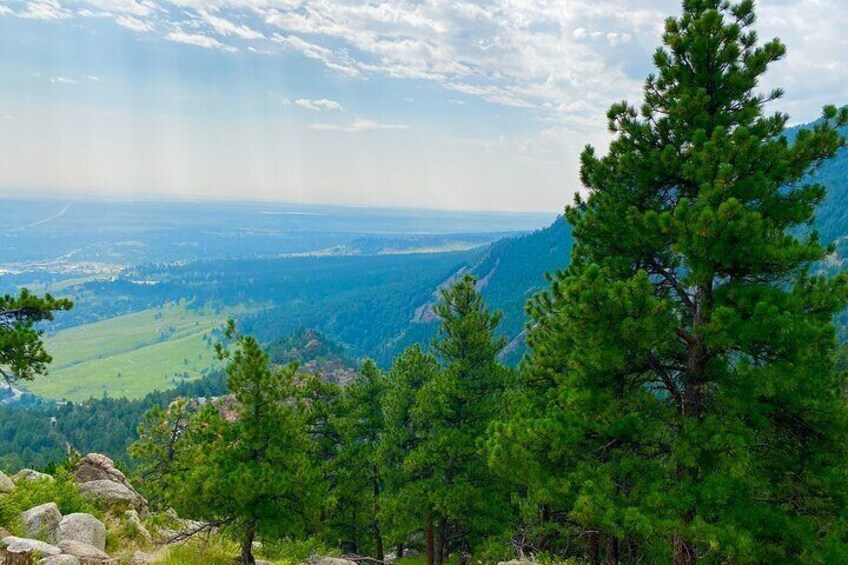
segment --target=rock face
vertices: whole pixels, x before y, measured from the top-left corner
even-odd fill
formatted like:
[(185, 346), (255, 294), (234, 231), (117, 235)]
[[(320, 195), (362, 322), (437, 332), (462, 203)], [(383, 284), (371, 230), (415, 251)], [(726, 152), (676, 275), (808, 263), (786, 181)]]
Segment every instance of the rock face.
[(105, 552), (88, 544), (72, 540), (64, 540), (58, 544), (62, 553), (77, 557), (81, 561), (87, 563), (109, 562), (110, 558)]
[(102, 522), (90, 514), (80, 513), (73, 513), (62, 518), (59, 524), (58, 531), (58, 539), (63, 540), (71, 540), (81, 542), (92, 546), (102, 551), (105, 550), (106, 538), (106, 528)]
[(54, 482), (54, 478), (50, 475), (30, 469), (23, 469), (11, 477), (11, 479), (16, 485), (22, 481), (37, 481), (42, 480)]
[(135, 490), (122, 472), (115, 467), (113, 461), (104, 455), (93, 453), (87, 455), (78, 462), (74, 470), (75, 481), (81, 484), (81, 491), (104, 501), (108, 504), (127, 504), (140, 514), (145, 515), (148, 509), (147, 501)]
[(9, 536), (0, 540), (0, 547), (6, 548), (12, 546), (28, 549), (46, 556), (57, 555), (61, 554), (62, 550), (60, 548), (44, 542), (36, 540), (21, 538), (14, 536)]
[(62, 516), (56, 504), (51, 502), (37, 506), (26, 511), (21, 514), (24, 530), (28, 536), (35, 538), (40, 538), (52, 543), (58, 540), (58, 535), (59, 525), (62, 520)]
[(152, 542), (152, 536), (142, 522), (138, 513), (134, 510), (127, 510), (124, 514), (124, 519), (128, 530), (131, 536), (140, 538), (146, 542)]
[(71, 555), (65, 554), (58, 555), (50, 556), (38, 562), (42, 565), (81, 565), (81, 561), (76, 557)]
[(0, 494), (10, 493), (15, 487), (15, 485), (10, 478), (1, 471), (0, 472)]

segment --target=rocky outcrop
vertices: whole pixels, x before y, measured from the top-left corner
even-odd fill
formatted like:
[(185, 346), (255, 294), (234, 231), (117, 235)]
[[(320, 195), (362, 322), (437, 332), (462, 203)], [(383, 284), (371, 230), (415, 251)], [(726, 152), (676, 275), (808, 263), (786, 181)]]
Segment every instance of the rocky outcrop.
[(139, 538), (144, 542), (149, 543), (152, 541), (152, 537), (148, 530), (144, 525), (137, 511), (133, 510), (127, 510), (124, 514), (125, 527), (129, 536), (133, 538)]
[(11, 477), (12, 483), (18, 484), (22, 481), (39, 481), (41, 480), (54, 482), (54, 478), (50, 475), (36, 471), (32, 469), (22, 469)]
[(26, 535), (52, 543), (58, 541), (59, 526), (62, 519), (62, 516), (56, 504), (51, 502), (37, 506), (26, 511), (21, 514), (21, 518)]
[(10, 478), (1, 471), (0, 472), (0, 494), (5, 494), (14, 491), (15, 485)]
[(144, 565), (156, 563), (157, 559), (153, 555), (140, 551), (136, 551), (132, 556), (129, 561), (129, 565)]
[(62, 553), (74, 556), (84, 563), (105, 563), (110, 561), (109, 555), (99, 549), (88, 544), (72, 540), (64, 540), (59, 543), (59, 547)]
[(105, 550), (106, 540), (106, 530), (105, 525), (91, 514), (81, 513), (72, 513), (62, 518), (58, 527), (58, 539), (63, 540), (71, 540), (81, 542), (92, 546), (102, 551)]
[(22, 538), (14, 536), (9, 536), (0, 540), (0, 547), (4, 548), (17, 547), (30, 550), (45, 556), (58, 555), (63, 552), (59, 547), (37, 540)]
[(61, 555), (50, 556), (40, 561), (40, 565), (81, 565), (80, 559), (75, 556), (70, 555), (66, 554), (59, 554)]
[(147, 514), (148, 508), (147, 502), (133, 487), (122, 472), (116, 468), (113, 461), (104, 455), (93, 453), (85, 456), (76, 464), (74, 473), (75, 481), (80, 484), (80, 491), (103, 501), (108, 505), (126, 504), (138, 512), (142, 516)]

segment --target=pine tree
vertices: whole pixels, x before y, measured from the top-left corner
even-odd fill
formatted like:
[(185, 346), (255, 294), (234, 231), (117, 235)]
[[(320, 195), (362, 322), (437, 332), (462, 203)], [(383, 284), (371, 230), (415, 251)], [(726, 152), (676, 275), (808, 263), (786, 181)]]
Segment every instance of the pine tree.
[(402, 555), (405, 543), (411, 534), (423, 531), (427, 545), (427, 564), (433, 565), (433, 517), (428, 506), (422, 503), (428, 496), (423, 479), (426, 475), (426, 470), (417, 469), (405, 464), (408, 454), (419, 445), (423, 439), (425, 429), (413, 415), (417, 397), (423, 386), (434, 379), (439, 371), (438, 362), (434, 356), (423, 351), (418, 344), (408, 348), (395, 359), (389, 371), (384, 402), (384, 432), (378, 447), (378, 454), (384, 491), (380, 501), (385, 537), (399, 548), (398, 555)]
[(536, 453), (527, 467), (528, 484), (541, 509), (563, 513), (577, 528), (589, 560), (601, 559), (600, 537), (607, 540), (605, 559), (614, 563), (621, 557), (686, 565), (694, 563), (832, 563), (848, 561), (848, 547), (842, 534), (846, 496), (846, 412), (843, 377), (833, 368), (834, 314), (846, 306), (846, 275), (828, 278), (816, 274), (816, 265), (832, 252), (810, 227), (815, 207), (825, 196), (823, 187), (805, 181), (807, 173), (846, 144), (835, 129), (846, 122), (848, 112), (826, 106), (822, 120), (789, 142), (783, 134), (788, 118), (785, 114), (765, 115), (765, 105), (780, 98), (782, 92), (758, 93), (758, 83), (770, 64), (785, 56), (780, 40), (758, 43), (753, 1), (684, 0), (682, 17), (667, 20), (662, 46), (653, 57), (657, 72), (647, 78), (640, 110), (621, 102), (609, 109), (609, 127), (616, 136), (604, 158), (589, 146), (582, 155), (581, 178), (589, 194), (568, 210), (576, 241), (570, 267), (553, 278), (551, 289), (531, 302), (530, 356), (523, 370), (523, 383), (541, 399), (497, 428), (493, 452), (507, 455), (523, 442)]
[(505, 487), (485, 465), (484, 441), (487, 428), (500, 407), (501, 397), (509, 378), (507, 369), (498, 362), (497, 356), (505, 344), (505, 339), (493, 337), (501, 314), (489, 312), (475, 287), (476, 280), (468, 274), (455, 285), (442, 291), (441, 301), (434, 308), (442, 324), (432, 346), (442, 368), (417, 391), (412, 417), (421, 433), (419, 442), (409, 453), (404, 463), (418, 478), (426, 495), (427, 514), (435, 520), (434, 562), (438, 565), (453, 551), (459, 551), (460, 563), (465, 563), (476, 545), (487, 536), (497, 533), (508, 522), (511, 508)]
[(309, 458), (308, 409), (302, 400), (303, 387), (298, 378), (296, 366), (270, 367), (267, 356), (254, 338), (239, 335), (231, 322), (226, 335), (237, 342), (237, 347), (231, 352), (218, 348), (220, 356), (229, 360), (227, 371), (230, 396), (217, 403), (208, 403), (194, 413), (186, 415), (186, 402), (176, 402), (166, 411), (153, 411), (140, 431), (140, 438), (132, 453), (143, 459), (142, 473), (153, 472), (165, 504), (174, 508), (182, 517), (204, 521), (203, 527), (219, 527), (234, 534), (241, 544), (240, 562), (254, 564), (253, 543), (258, 536), (274, 539), (305, 532), (315, 518), (310, 511), (318, 507), (313, 486), (319, 479)]
[(55, 312), (71, 310), (72, 302), (67, 299), (57, 299), (48, 294), (42, 297), (37, 296), (24, 289), (16, 296), (8, 295), (0, 296), (0, 375), (10, 387), (19, 380), (31, 380), (38, 375), (46, 374), (47, 366), (53, 359), (45, 349), (41, 338), (44, 333), (35, 326), (40, 322), (53, 320)]
[[(334, 420), (339, 433), (338, 452), (332, 463), (338, 477), (335, 488), (337, 501), (336, 513), (341, 515), (352, 542), (352, 551), (360, 554), (366, 547), (375, 559), (383, 561), (384, 555), (382, 524), (380, 513), (380, 501), (384, 487), (378, 451), (385, 427), (384, 423), (383, 402), (386, 390), (386, 376), (371, 360), (364, 362), (355, 380), (344, 387)], [(359, 533), (364, 530), (371, 543), (361, 541)]]

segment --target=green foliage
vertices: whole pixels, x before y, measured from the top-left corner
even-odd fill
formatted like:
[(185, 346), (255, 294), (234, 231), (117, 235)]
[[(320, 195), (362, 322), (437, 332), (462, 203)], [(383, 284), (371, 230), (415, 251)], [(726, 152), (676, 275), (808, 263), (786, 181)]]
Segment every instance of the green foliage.
[(48, 294), (42, 297), (35, 296), (25, 289), (16, 296), (8, 295), (0, 296), (0, 374), (9, 386), (19, 381), (31, 381), (38, 375), (46, 374), (48, 365), (52, 359), (45, 349), (42, 340), (43, 331), (36, 326), (40, 322), (53, 320), (55, 312), (69, 310), (72, 306), (72, 301), (65, 299), (57, 299)]
[(103, 510), (93, 501), (85, 497), (80, 493), (78, 485), (73, 482), (72, 474), (66, 467), (60, 467), (54, 473), (54, 480), (20, 481), (12, 492), (4, 495), (0, 495), (0, 522), (14, 533), (23, 536), (20, 521), (20, 516), (22, 512), (39, 505), (54, 502), (62, 514), (81, 512), (101, 516)]
[(525, 518), (531, 525), (546, 524), (536, 544), (551, 547), (565, 533), (594, 560), (606, 544), (606, 558), (648, 562), (765, 563), (838, 562), (847, 559), (841, 520), (848, 498), (844, 380), (833, 368), (834, 315), (846, 306), (848, 276), (829, 278), (811, 275), (811, 267), (829, 256), (814, 231), (803, 232), (826, 193), (820, 185), (805, 182), (809, 171), (845, 145), (836, 128), (844, 125), (848, 113), (828, 106), (820, 123), (798, 133), (791, 144), (783, 134), (787, 115), (764, 116), (762, 107), (782, 93), (757, 94), (756, 87), (767, 67), (786, 53), (778, 39), (758, 45), (751, 1), (685, 0), (682, 18), (667, 20), (663, 46), (653, 57), (658, 72), (645, 81), (645, 103), (639, 110), (620, 102), (608, 113), (610, 130), (617, 135), (603, 159), (590, 147), (583, 152), (581, 176), (590, 193), (568, 210), (576, 242), (570, 267), (553, 278), (551, 289), (531, 302), (530, 356), (523, 368), (522, 385), (512, 416), (494, 428), (491, 462), (512, 473), (529, 492)]
[(217, 349), (222, 359), (228, 359), (228, 387), (231, 395), (224, 404), (207, 403), (195, 411), (188, 401), (178, 401), (165, 410), (154, 410), (148, 417), (133, 452), (145, 462), (141, 472), (154, 481), (163, 502), (173, 507), (181, 516), (207, 522), (235, 535), (240, 541), (242, 563), (253, 563), (252, 545), (256, 536), (274, 539), (306, 532), (320, 507), (311, 487), (317, 480), (316, 471), (309, 458), (309, 445), (307, 433), (308, 407), (303, 400), (295, 366), (271, 367), (266, 354), (254, 338), (237, 334), (231, 322), (226, 334), (238, 344), (231, 353), (219, 345)]
[[(407, 515), (394, 518), (394, 526), (417, 523), (416, 531), (426, 524), (436, 532), (434, 554), (437, 563), (454, 550), (466, 555), (471, 554), (487, 536), (505, 529), (512, 512), (507, 492), (485, 465), (481, 465), (486, 428), (499, 409), (503, 391), (509, 381), (509, 371), (496, 360), (505, 341), (493, 337), (501, 315), (489, 312), (475, 286), (477, 281), (469, 274), (453, 286), (442, 291), (442, 299), (435, 309), (442, 323), (432, 346), (441, 362), (441, 368), (432, 359), (414, 348), (403, 356), (392, 371), (386, 403), (387, 431), (386, 445), (383, 449), (387, 464), (396, 464), (403, 470), (388, 478), (388, 484), (397, 485), (397, 490), (389, 495), (387, 513), (399, 512)], [(411, 405), (397, 394), (411, 394)]]

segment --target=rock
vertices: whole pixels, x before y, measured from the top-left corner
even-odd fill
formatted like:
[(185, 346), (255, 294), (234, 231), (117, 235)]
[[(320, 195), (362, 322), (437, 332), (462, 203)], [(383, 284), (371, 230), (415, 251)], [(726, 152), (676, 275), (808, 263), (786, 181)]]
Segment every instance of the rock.
[(152, 555), (145, 553), (141, 551), (136, 551), (130, 559), (129, 562), (130, 565), (143, 565), (156, 563), (156, 558)]
[(352, 561), (341, 558), (328, 557), (316, 556), (312, 556), (305, 562), (311, 565), (356, 565), (356, 563)]
[(146, 542), (151, 542), (152, 537), (147, 529), (144, 525), (137, 511), (133, 510), (127, 510), (124, 514), (125, 523), (129, 536), (142, 538)]
[(58, 535), (59, 525), (62, 520), (62, 516), (56, 504), (51, 502), (37, 506), (26, 511), (21, 514), (21, 518), (23, 523), (25, 533), (31, 537), (45, 540), (52, 543), (58, 541)]
[(5, 529), (1, 527), (0, 528), (0, 540), (13, 535), (9, 532)]
[[(87, 492), (104, 500), (108, 503), (115, 502), (129, 503), (142, 516), (147, 514), (148, 506), (147, 502), (134, 488), (123, 473), (115, 467), (113, 461), (104, 455), (92, 453), (82, 458), (76, 465), (74, 472), (75, 481), (82, 484), (81, 489), (85, 489), (88, 484)], [(118, 487), (110, 487), (104, 483), (112, 483)]]
[(46, 558), (39, 561), (40, 565), (81, 565), (80, 559), (75, 556), (66, 554), (59, 554), (61, 555), (50, 556)]
[(514, 559), (512, 560), (499, 562), (497, 565), (539, 565), (535, 562), (527, 559)]
[(104, 524), (99, 520), (90, 514), (82, 513), (73, 513), (64, 517), (59, 524), (58, 540), (72, 540), (82, 542), (95, 547), (101, 550), (105, 550), (106, 538), (106, 529)]
[(0, 470), (0, 494), (10, 493), (15, 487), (15, 485), (9, 477)]
[(97, 480), (84, 483), (80, 485), (80, 492), (91, 497), (101, 500), (110, 506), (123, 506), (135, 509), (138, 513), (147, 512), (147, 505), (143, 498), (137, 493), (120, 483), (113, 482), (108, 480)]
[(6, 548), (13, 545), (22, 547), (33, 551), (45, 556), (58, 555), (63, 552), (60, 548), (44, 542), (36, 540), (16, 537), (17, 536), (9, 536), (0, 540), (0, 547)]
[(85, 543), (73, 540), (64, 540), (59, 543), (59, 547), (62, 553), (68, 554), (79, 558), (81, 562), (90, 563), (110, 562), (110, 557), (103, 551), (95, 547)]
[(23, 469), (12, 476), (11, 479), (13, 483), (18, 484), (23, 481), (38, 481), (43, 480), (52, 482), (54, 478), (47, 474), (30, 469)]

